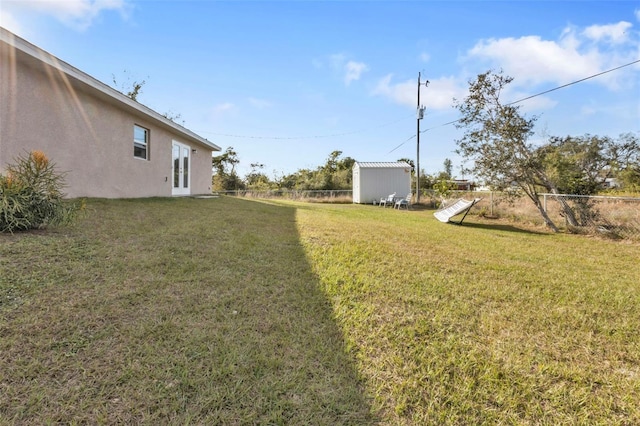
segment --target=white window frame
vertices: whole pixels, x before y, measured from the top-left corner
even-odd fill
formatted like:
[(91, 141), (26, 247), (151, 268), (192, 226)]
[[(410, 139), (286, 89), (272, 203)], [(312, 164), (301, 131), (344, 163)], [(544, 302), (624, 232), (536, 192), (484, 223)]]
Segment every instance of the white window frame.
[[(150, 131), (146, 128), (136, 124), (134, 124), (134, 135), (133, 139), (134, 147), (134, 157), (140, 159), (145, 160), (149, 160), (149, 137)], [(144, 140), (138, 138), (138, 131), (142, 131), (144, 135)], [(138, 149), (144, 153), (144, 156), (138, 154)]]

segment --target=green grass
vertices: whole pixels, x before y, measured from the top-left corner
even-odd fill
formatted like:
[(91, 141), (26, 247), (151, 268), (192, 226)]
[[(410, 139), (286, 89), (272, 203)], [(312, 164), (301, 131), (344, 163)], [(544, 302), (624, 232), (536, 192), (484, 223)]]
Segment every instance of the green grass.
[(369, 206), (253, 201), (225, 197), (214, 199), (89, 200), (87, 215), (71, 228), (0, 236), (0, 423), (294, 424), (640, 424), (640, 247), (636, 244), (523, 229), (470, 216), (462, 226), (440, 224), (427, 210), (401, 212)]

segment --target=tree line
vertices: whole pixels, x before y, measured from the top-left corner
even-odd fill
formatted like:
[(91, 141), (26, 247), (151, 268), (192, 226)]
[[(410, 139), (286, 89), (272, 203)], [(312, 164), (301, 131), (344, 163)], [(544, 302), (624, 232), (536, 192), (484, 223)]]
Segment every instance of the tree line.
[[(331, 152), (323, 164), (314, 169), (302, 169), (290, 174), (285, 174), (271, 178), (264, 172), (265, 164), (257, 163), (250, 164), (250, 171), (245, 177), (240, 177), (235, 168), (240, 162), (238, 154), (233, 147), (228, 147), (223, 153), (212, 158), (213, 175), (212, 182), (214, 191), (258, 190), (352, 190), (352, 169), (356, 160), (350, 157), (342, 157), (343, 152), (338, 150)], [(451, 160), (446, 159), (444, 163), (444, 170), (434, 175), (428, 175), (422, 169), (420, 177), (420, 189), (432, 189), (438, 182), (451, 180), (453, 177)], [(396, 161), (410, 163), (413, 178), (412, 185), (415, 191), (415, 167), (413, 159), (401, 158)]]
[(276, 189), (299, 190), (345, 190), (352, 189), (352, 170), (355, 160), (350, 157), (342, 157), (342, 151), (332, 151), (323, 164), (314, 169), (300, 169), (294, 173), (271, 177), (264, 172), (265, 164), (257, 163), (250, 164), (250, 171), (243, 179), (236, 173), (236, 166), (239, 162), (239, 157), (233, 147), (229, 147), (220, 155), (213, 157), (212, 161), (213, 173), (212, 183), (214, 191), (239, 190), (271, 190)]
[[(528, 159), (519, 159), (526, 164), (517, 165), (515, 153), (509, 162), (493, 161), (492, 157), (505, 159), (506, 153), (489, 153), (486, 144), (472, 149), (462, 140), (458, 151), (473, 159), (477, 151), (484, 151), (488, 155), (479, 155), (474, 167), (462, 171), (480, 177), (482, 182), (494, 190), (508, 190), (522, 186), (525, 191), (535, 196), (534, 190), (579, 195), (591, 195), (604, 190), (606, 182), (614, 182), (618, 188), (631, 193), (640, 192), (640, 142), (638, 136), (628, 133), (616, 139), (591, 135), (558, 137), (550, 137), (546, 143), (531, 149)], [(332, 151), (323, 164), (314, 169), (300, 169), (293, 173), (270, 177), (264, 172), (265, 164), (252, 162), (249, 174), (241, 178), (235, 168), (240, 162), (238, 154), (233, 147), (228, 147), (223, 153), (212, 158), (212, 182), (214, 191), (253, 190), (352, 190), (352, 170), (355, 160), (350, 157), (342, 157), (342, 151)], [(453, 165), (451, 159), (444, 159), (442, 170), (434, 174), (428, 174), (422, 169), (420, 176), (420, 189), (433, 190), (439, 193), (446, 193), (455, 188)], [(415, 164), (413, 159), (400, 158), (396, 161), (409, 163), (414, 177), (412, 185), (415, 190)], [(540, 178), (525, 179), (527, 169), (538, 174)], [(501, 149), (497, 145), (494, 150)], [(529, 189), (528, 183), (534, 187)]]

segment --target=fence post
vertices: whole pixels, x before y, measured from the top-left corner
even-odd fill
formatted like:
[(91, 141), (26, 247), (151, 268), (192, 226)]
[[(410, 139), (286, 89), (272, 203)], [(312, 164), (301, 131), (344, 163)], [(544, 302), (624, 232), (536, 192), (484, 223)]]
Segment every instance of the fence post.
[(492, 190), (490, 193), (490, 213), (491, 217), (494, 217), (494, 193)]

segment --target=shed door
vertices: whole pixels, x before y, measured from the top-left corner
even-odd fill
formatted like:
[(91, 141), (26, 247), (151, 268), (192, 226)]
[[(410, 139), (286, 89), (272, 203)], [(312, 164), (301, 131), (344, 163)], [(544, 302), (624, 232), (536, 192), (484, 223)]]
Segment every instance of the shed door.
[(179, 142), (173, 141), (172, 148), (172, 195), (190, 195), (190, 147)]

